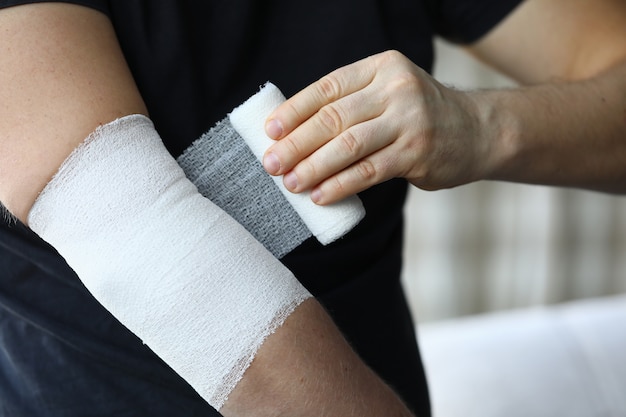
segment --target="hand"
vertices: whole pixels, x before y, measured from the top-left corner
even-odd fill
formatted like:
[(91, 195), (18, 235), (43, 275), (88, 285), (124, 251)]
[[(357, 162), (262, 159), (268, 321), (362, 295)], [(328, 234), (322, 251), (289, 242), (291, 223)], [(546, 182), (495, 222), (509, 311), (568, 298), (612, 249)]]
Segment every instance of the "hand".
[(452, 187), (483, 178), (489, 151), (488, 141), (482, 140), (478, 108), (471, 95), (444, 87), (399, 52), (389, 51), (365, 59), (337, 70), (309, 86), (281, 105), (267, 118), (266, 131), (269, 136), (278, 140), (265, 154), (263, 164), (270, 175), (284, 175), (284, 185), (291, 191), (296, 193), (311, 189), (311, 199), (318, 204), (329, 204), (395, 177), (404, 177), (417, 187), (430, 190)]

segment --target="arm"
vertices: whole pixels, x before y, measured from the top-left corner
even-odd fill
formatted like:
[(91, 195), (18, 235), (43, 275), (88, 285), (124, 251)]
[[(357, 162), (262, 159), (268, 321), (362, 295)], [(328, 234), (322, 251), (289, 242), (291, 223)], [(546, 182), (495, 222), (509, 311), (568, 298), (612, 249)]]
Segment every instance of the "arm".
[(626, 8), (621, 1), (573, 1), (527, 0), (487, 36), (469, 48), (478, 57), (529, 86), (498, 91), (463, 92), (442, 86), (400, 54), (390, 51), (337, 70), (308, 87), (281, 106), (268, 118), (267, 131), (271, 137), (281, 140), (268, 150), (264, 164), (268, 172), (275, 175), (285, 174), (285, 185), (295, 192), (313, 188), (312, 198), (320, 204), (328, 204), (393, 177), (404, 177), (417, 186), (429, 190), (451, 187), (478, 180), (489, 179), (569, 186), (622, 193), (626, 192), (626, 142), (625, 138), (626, 80)]
[(554, 1), (528, 0), (501, 25), (469, 49), (474, 55), (519, 80), (528, 86), (517, 90), (477, 93), (476, 98), (483, 111), (483, 119), (487, 124), (493, 121), (492, 116), (497, 114), (497, 128), (491, 132), (497, 163), (486, 178), (512, 181), (577, 187), (622, 194), (626, 193), (626, 82), (626, 4), (620, 0), (588, 1)]
[[(2, 115), (0, 121), (0, 199), (12, 213), (25, 223), (40, 193), (69, 155), (97, 127), (125, 115), (137, 113), (146, 115), (146, 109), (123, 59), (109, 20), (100, 13), (83, 7), (63, 4), (39, 4), (5, 9), (0, 12), (0, 99)], [(359, 360), (317, 302), (309, 300), (301, 304), (275, 333), (269, 336), (258, 351), (254, 360), (221, 409), (224, 416), (273, 415), (280, 413), (297, 416), (315, 416), (319, 415), (356, 416), (382, 415), (405, 416), (411, 415), (392, 391)]]

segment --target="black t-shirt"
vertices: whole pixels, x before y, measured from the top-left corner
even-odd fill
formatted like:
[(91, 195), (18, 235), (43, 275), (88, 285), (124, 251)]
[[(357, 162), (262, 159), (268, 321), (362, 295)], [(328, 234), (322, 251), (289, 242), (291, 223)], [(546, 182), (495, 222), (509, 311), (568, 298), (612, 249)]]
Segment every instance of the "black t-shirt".
[[(336, 68), (384, 50), (397, 49), (428, 71), (433, 61), (432, 38), (436, 33), (467, 44), (480, 38), (516, 6), (520, 0), (319, 0), (313, 1), (195, 0), (68, 0), (101, 11), (110, 17), (127, 61), (157, 129), (169, 151), (176, 156), (268, 80), (275, 83), (287, 97)], [(201, 401), (163, 365), (95, 303), (63, 260), (48, 246), (22, 226), (3, 223), (0, 229), (0, 388), (0, 415), (115, 415), (103, 404), (136, 411), (125, 415), (209, 415)], [(311, 238), (282, 260), (322, 302), (356, 349), (415, 408), (427, 413), (427, 396), (413, 330), (399, 283), (402, 249), (402, 213), (407, 183), (394, 179), (360, 194), (368, 213), (364, 221), (346, 237), (325, 248)], [(83, 414), (69, 398), (82, 396), (91, 412)], [(0, 0), (0, 7), (39, 1)], [(63, 409), (68, 402), (67, 414), (40, 411), (43, 407)], [(118, 388), (131, 393), (115, 396), (117, 404), (107, 397)], [(70, 366), (71, 376), (51, 376)], [(170, 408), (191, 411), (172, 413)], [(100, 395), (103, 401), (90, 400)]]

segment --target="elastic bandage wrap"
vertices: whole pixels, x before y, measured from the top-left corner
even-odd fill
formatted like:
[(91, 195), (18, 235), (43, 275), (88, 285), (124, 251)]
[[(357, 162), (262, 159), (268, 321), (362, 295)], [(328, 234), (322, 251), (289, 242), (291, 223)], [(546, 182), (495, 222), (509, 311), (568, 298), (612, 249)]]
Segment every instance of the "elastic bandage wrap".
[[(346, 234), (362, 220), (365, 215), (365, 210), (361, 201), (357, 196), (351, 196), (331, 205), (325, 206), (319, 206), (312, 202), (309, 191), (296, 194), (287, 190), (282, 181), (282, 177), (274, 176), (273, 179), (286, 200), (292, 205), (305, 224), (321, 244), (328, 245)], [(275, 142), (267, 136), (264, 129), (265, 121), (269, 114), (285, 100), (284, 94), (273, 84), (268, 82), (255, 94), (229, 114), (229, 119), (232, 125), (244, 139), (258, 160), (262, 160), (264, 152)]]
[(274, 142), (264, 131), (265, 120), (273, 110), (286, 99), (274, 84), (268, 82), (261, 89), (189, 146), (177, 160), (187, 176), (197, 187), (200, 193), (222, 208), (241, 224), (275, 256), (280, 259), (313, 235), (321, 244), (327, 245), (339, 239), (355, 227), (365, 217), (365, 210), (361, 201), (357, 196), (352, 196), (334, 204), (322, 207), (313, 203), (308, 192), (294, 194), (286, 189), (280, 176), (270, 176), (260, 163), (264, 153)]
[(219, 410), (242, 377), (264, 340), (277, 329), (299, 304), (311, 296), (276, 258), (226, 213), (200, 194), (165, 148), (151, 121), (142, 115), (131, 115), (102, 126), (69, 156), (35, 202), (28, 219), (30, 227), (58, 250), (96, 299), (189, 383), (210, 405)]

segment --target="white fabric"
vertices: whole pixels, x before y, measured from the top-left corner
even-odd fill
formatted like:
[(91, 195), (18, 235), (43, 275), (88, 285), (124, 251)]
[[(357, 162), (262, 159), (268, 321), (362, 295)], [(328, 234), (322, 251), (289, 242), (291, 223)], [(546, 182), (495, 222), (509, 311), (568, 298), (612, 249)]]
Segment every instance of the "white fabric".
[[(360, 200), (356, 195), (332, 205), (326, 206), (315, 205), (310, 198), (310, 192), (295, 194), (287, 190), (283, 184), (282, 177), (274, 176), (273, 179), (287, 200), (295, 209), (314, 236), (324, 245), (331, 243), (345, 234), (358, 224), (365, 214), (364, 208)], [(244, 139), (256, 157), (261, 161), (265, 151), (275, 142), (266, 135), (264, 128), (266, 117), (286, 99), (275, 85), (267, 83), (260, 91), (230, 113), (229, 117), (232, 125), (235, 129)]]
[(526, 309), (420, 324), (418, 328), (422, 356), (428, 377), (434, 415), (440, 417), (462, 417), (471, 416), (494, 417), (551, 417), (555, 416), (584, 417), (594, 416), (613, 417), (626, 417), (626, 330), (626, 295), (576, 301), (555, 307)]
[(261, 344), (309, 294), (285, 267), (236, 222), (215, 205), (200, 195), (164, 147), (150, 120), (143, 116), (133, 115), (117, 120), (98, 129), (67, 159), (37, 200), (29, 215), (29, 226), (59, 251), (98, 301), (141, 339), (189, 383), (218, 411), (249, 365)]

